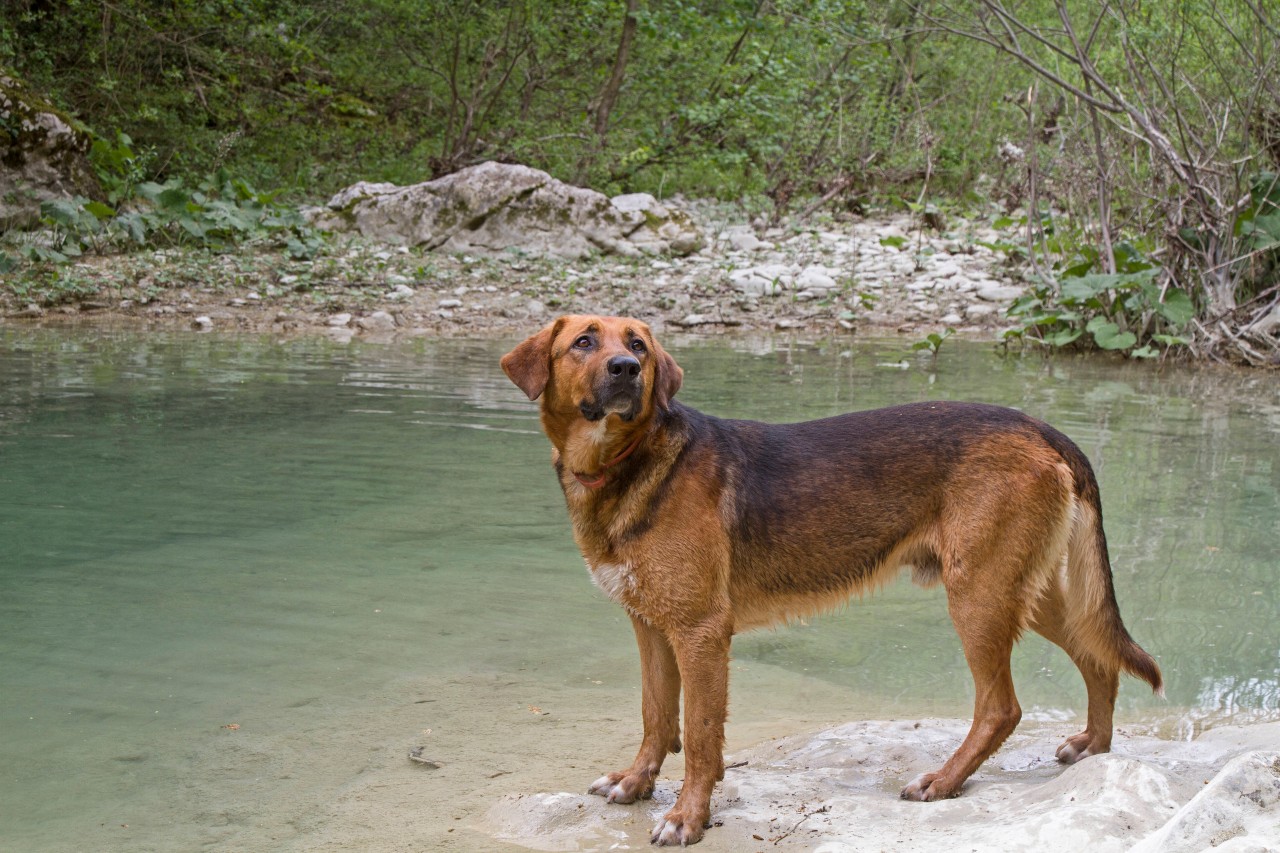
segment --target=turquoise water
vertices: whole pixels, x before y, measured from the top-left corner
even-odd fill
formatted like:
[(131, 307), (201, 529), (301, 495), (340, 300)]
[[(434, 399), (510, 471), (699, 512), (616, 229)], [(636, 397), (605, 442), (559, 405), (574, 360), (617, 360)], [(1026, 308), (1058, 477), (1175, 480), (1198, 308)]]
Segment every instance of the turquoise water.
[[(492, 796), (525, 790), (578, 789), (602, 770), (626, 763), (638, 737), (636, 673), (629, 622), (591, 586), (574, 547), (534, 409), (496, 367), (511, 342), (419, 341), (384, 345), (0, 329), (0, 837), (0, 850), (335, 849), (366, 832), (361, 849), (470, 849), (470, 830)], [(1018, 407), (1052, 422), (1079, 443), (1097, 466), (1121, 609), (1134, 636), (1161, 661), (1169, 687), (1165, 702), (1128, 679), (1121, 688), (1121, 723), (1181, 738), (1218, 723), (1280, 718), (1280, 599), (1275, 586), (1280, 513), (1280, 386), (1271, 375), (1076, 360), (1002, 359), (985, 345), (950, 342), (936, 362), (906, 354), (902, 342), (698, 341), (671, 340), (686, 375), (684, 401), (717, 414), (786, 421), (918, 399), (978, 399)], [(901, 583), (827, 618), (736, 639), (731, 743), (866, 717), (967, 716), (973, 691), (940, 595)], [(1062, 653), (1031, 637), (1014, 658), (1019, 695), (1030, 719), (1079, 721), (1084, 689)], [(409, 764), (405, 751), (421, 744), (440, 770)]]

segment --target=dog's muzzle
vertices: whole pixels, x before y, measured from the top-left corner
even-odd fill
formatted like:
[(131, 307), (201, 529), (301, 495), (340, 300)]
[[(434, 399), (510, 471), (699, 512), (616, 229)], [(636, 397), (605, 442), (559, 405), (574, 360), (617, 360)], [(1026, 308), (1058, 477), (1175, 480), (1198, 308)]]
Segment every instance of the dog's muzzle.
[(643, 387), (640, 362), (630, 355), (616, 355), (607, 360), (604, 374), (595, 389), (594, 400), (583, 400), (578, 407), (588, 421), (597, 421), (610, 414), (617, 414), (625, 421), (631, 421), (640, 410)]

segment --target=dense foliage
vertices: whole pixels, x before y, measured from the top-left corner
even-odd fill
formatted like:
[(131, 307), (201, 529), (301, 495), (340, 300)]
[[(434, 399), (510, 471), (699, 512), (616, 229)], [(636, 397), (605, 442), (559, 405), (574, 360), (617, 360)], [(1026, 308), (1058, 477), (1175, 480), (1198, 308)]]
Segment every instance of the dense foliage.
[(1057, 346), (1082, 340), (1129, 351), (1183, 341), (1265, 362), (1276, 347), (1271, 331), (1253, 334), (1276, 303), (1280, 214), (1275, 177), (1280, 168), (1280, 13), (1275, 0), (1116, 0), (889, 0), (313, 0), (0, 0), (0, 60), (108, 141), (128, 133), (135, 185), (184, 178), (191, 187), (223, 168), (250, 184), (316, 198), (357, 179), (417, 182), (486, 158), (522, 162), (598, 189), (768, 200), (773, 215), (808, 210), (815, 199), (855, 207), (868, 201), (906, 204), (931, 223), (950, 203), (971, 212), (1023, 217), (1027, 241), (1008, 250), (1028, 256), (1041, 279), (1036, 301), (1018, 306), (1022, 338)]

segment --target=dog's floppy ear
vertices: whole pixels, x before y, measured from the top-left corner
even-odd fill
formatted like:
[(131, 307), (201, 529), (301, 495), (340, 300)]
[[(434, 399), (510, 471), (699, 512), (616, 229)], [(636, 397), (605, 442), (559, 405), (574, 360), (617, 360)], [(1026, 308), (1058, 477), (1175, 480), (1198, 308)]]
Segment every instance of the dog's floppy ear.
[(549, 380), (551, 348), (555, 335), (562, 322), (558, 320), (522, 342), (501, 359), (501, 367), (509, 378), (532, 400), (537, 399), (543, 392)]
[(653, 345), (653, 354), (655, 358), (655, 402), (658, 408), (665, 411), (669, 408), (670, 402), (682, 385), (683, 371), (673, 358), (655, 341)]

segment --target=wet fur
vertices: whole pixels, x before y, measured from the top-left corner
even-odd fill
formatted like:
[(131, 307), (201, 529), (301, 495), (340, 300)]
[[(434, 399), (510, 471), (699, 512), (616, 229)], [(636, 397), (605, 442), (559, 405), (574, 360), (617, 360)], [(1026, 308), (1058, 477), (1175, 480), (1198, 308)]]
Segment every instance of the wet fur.
[[(1115, 602), (1097, 484), (1087, 459), (1063, 433), (1015, 410), (969, 403), (918, 403), (787, 425), (715, 418), (674, 401), (683, 373), (642, 322), (625, 317), (562, 316), (502, 358), (503, 371), (532, 399), (542, 398), (541, 418), (579, 546), (597, 585), (631, 615), (641, 657), (643, 740), (633, 765), (595, 780), (590, 790), (621, 803), (650, 796), (666, 753), (680, 749), (679, 696), (685, 694), (686, 780), (675, 805), (653, 831), (655, 844), (695, 843), (709, 821), (711, 789), (722, 776), (729, 651), (732, 634), (832, 608), (911, 565), (917, 583), (942, 585), (977, 688), (973, 727), (955, 754), (939, 770), (916, 779), (901, 792), (906, 799), (931, 800), (958, 795), (962, 784), (1013, 730), (1021, 716), (1010, 673), (1011, 647), (1024, 629), (1033, 629), (1065, 649), (1085, 677), (1088, 694), (1087, 727), (1058, 748), (1064, 763), (1109, 750), (1119, 671), (1129, 672), (1162, 691), (1159, 667), (1128, 635)], [(605, 366), (622, 357), (639, 360), (638, 376), (622, 384)]]

